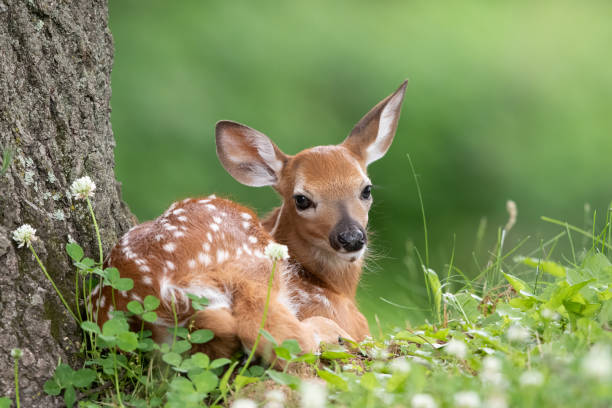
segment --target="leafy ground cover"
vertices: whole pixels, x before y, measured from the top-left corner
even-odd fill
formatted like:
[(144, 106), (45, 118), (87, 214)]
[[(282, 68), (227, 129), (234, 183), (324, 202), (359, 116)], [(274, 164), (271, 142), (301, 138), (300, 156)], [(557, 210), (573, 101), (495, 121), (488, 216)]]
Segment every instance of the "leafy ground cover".
[[(195, 349), (215, 336), (210, 330), (179, 327), (169, 328), (173, 341), (169, 344), (155, 345), (148, 330), (131, 330), (127, 320), (135, 315), (144, 321), (155, 321), (159, 300), (152, 296), (130, 303), (126, 312), (116, 311), (100, 330), (94, 320), (88, 295), (97, 283), (128, 291), (134, 286), (132, 280), (121, 277), (115, 268), (102, 268), (103, 255), (100, 249), (99, 261), (86, 257), (77, 243), (68, 243), (65, 249), (75, 264), (76, 302), (72, 306), (58, 293), (67, 308), (83, 330), (83, 366), (74, 368), (60, 362), (53, 376), (45, 384), (45, 393), (63, 397), (67, 406), (188, 407), (229, 406), (240, 408), (260, 406), (270, 408), (286, 406), (319, 407), (406, 407), (421, 408), (444, 407), (608, 407), (612, 405), (612, 313), (611, 212), (599, 234), (564, 225), (564, 231), (527, 256), (517, 256), (520, 247), (503, 252), (503, 239), (512, 226), (510, 222), (499, 234), (500, 238), (488, 264), (474, 280), (454, 275), (451, 261), (445, 278), (423, 265), (430, 301), (431, 321), (411, 327), (403, 327), (360, 343), (345, 338), (342, 345), (323, 345), (320, 354), (302, 353), (296, 340), (288, 340), (279, 345), (265, 329), (259, 332), (275, 345), (270, 352), (271, 366), (250, 364), (251, 358), (239, 354), (230, 359), (212, 359)], [(572, 233), (589, 237), (592, 247), (578, 250), (572, 246), (571, 258), (553, 262), (554, 249), (561, 238), (572, 242)], [(21, 246), (26, 245), (38, 261), (34, 246), (35, 230), (23, 226), (13, 234)], [(96, 230), (95, 215), (88, 197), (94, 192), (90, 184), (89, 191), (81, 191), (80, 197), (87, 202)], [(20, 350), (13, 350), (17, 397)], [(194, 309), (205, 308), (208, 300), (192, 296)], [(0, 397), (0, 408), (11, 407), (12, 399)]]

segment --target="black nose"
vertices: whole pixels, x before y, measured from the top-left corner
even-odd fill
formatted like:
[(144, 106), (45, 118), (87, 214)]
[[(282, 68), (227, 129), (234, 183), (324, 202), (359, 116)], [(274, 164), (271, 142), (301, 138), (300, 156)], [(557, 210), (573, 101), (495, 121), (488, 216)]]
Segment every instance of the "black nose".
[(352, 226), (338, 233), (336, 238), (341, 247), (345, 249), (348, 253), (349, 252), (357, 251), (362, 249), (366, 241), (364, 232), (356, 226)]

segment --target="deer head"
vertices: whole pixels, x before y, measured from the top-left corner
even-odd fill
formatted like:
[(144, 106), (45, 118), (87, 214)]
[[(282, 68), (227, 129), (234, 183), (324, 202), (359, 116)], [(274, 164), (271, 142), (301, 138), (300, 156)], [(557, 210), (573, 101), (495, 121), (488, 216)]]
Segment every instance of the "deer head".
[[(407, 82), (405, 81), (395, 92), (377, 104), (356, 124), (346, 139), (338, 145), (311, 147), (293, 156), (285, 154), (264, 134), (247, 126), (231, 121), (219, 121), (216, 126), (217, 155), (225, 169), (238, 181), (249, 186), (271, 186), (281, 195), (282, 206), (273, 211), (264, 224), (277, 241), (288, 246), (291, 257), (315, 278), (337, 288), (339, 292), (355, 291), (368, 241), (367, 230), (369, 210), (372, 204), (371, 182), (367, 174), (368, 165), (384, 156), (391, 144), (396, 132)], [(358, 270), (354, 279), (337, 279), (341, 271)]]

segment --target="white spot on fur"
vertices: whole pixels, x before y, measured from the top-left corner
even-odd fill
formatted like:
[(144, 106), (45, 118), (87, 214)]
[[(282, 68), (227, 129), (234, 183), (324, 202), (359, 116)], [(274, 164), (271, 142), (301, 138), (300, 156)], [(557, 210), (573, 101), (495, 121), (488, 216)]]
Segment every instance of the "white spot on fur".
[(152, 278), (148, 276), (144, 276), (143, 278), (142, 276), (142, 282), (147, 285), (152, 285)]
[(211, 263), (211, 259), (209, 255), (205, 254), (204, 252), (200, 252), (198, 255), (198, 261), (202, 264), (206, 266), (207, 266)]
[(251, 215), (245, 212), (242, 212), (241, 215), (242, 218), (246, 220), (250, 220), (252, 217)]
[(163, 237), (163, 235), (162, 234), (158, 234), (156, 235), (155, 236), (155, 240), (159, 242)]
[(127, 291), (119, 291), (119, 293), (120, 293), (122, 297), (126, 298), (127, 296)]
[(134, 292), (131, 292), (131, 296), (132, 300), (136, 300), (137, 301), (142, 302), (142, 300), (138, 294)]
[(189, 268), (193, 269), (194, 268), (195, 268), (197, 264), (195, 259), (189, 259), (187, 263)]
[(248, 229), (250, 227), (250, 223), (246, 221), (244, 221), (243, 220), (242, 225), (244, 229)]
[(211, 204), (206, 204), (206, 207), (210, 210), (215, 210), (218, 208), (215, 205)]
[(243, 244), (243, 248), (246, 254), (247, 253), (248, 255), (252, 255), (252, 252), (247, 244)]
[(189, 202), (190, 200), (190, 198), (187, 198), (181, 201), (183, 202), (181, 203), (185, 204)]
[(150, 267), (146, 265), (143, 265), (139, 267), (139, 270), (142, 272), (147, 273), (151, 271)]
[(138, 265), (143, 265), (147, 263), (145, 259), (140, 258), (133, 261)]
[(258, 249), (257, 249), (253, 252), (254, 256), (255, 256), (259, 258), (266, 258), (266, 256)]
[(175, 210), (171, 213), (174, 215), (178, 215), (186, 211), (182, 208), (180, 208)]
[(221, 218), (217, 216), (213, 216), (213, 221), (218, 224), (221, 224), (222, 220)]
[(236, 251), (236, 257), (240, 257), (241, 256), (243, 252), (242, 248), (238, 248)]
[(254, 235), (253, 237), (252, 235), (248, 237), (248, 241), (254, 244), (258, 242), (258, 240)]
[(185, 222), (188, 221), (188, 217), (182, 215), (176, 218), (181, 222)]
[(173, 233), (173, 236), (176, 238), (180, 238), (186, 235), (185, 234), (185, 233), (181, 231), (177, 231)]
[(205, 204), (210, 202), (210, 199), (202, 199), (197, 202), (200, 204)]
[(220, 212), (221, 217), (227, 217), (227, 213), (225, 212)]
[(176, 247), (176, 244), (173, 242), (169, 242), (163, 245), (163, 249), (167, 252), (171, 253), (175, 251)]
[(212, 242), (213, 238), (212, 239), (212, 234), (209, 232), (207, 232), (206, 236), (209, 242)]
[(219, 226), (217, 224), (213, 223), (211, 223), (210, 226), (211, 229), (216, 232), (219, 231)]
[(167, 266), (167, 268), (171, 270), (175, 270), (175, 265), (172, 261), (168, 260), (165, 261), (165, 262)]
[(171, 224), (166, 224), (165, 223), (164, 228), (169, 231), (173, 231), (178, 229), (179, 228)]
[(99, 301), (99, 306), (100, 308), (104, 308), (105, 304), (106, 304), (106, 300), (105, 296), (101, 296), (100, 300)]
[(211, 247), (209, 243), (205, 242), (204, 244), (203, 242), (202, 248), (207, 252), (209, 252), (211, 248)]
[(225, 261), (229, 258), (229, 254), (227, 251), (223, 250), (217, 250), (216, 259), (217, 259), (217, 263), (221, 263)]

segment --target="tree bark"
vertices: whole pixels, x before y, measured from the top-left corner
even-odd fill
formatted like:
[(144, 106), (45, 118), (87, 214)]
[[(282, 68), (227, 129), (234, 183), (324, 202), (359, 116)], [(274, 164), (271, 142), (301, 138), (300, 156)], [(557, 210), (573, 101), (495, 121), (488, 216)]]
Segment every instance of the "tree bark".
[(43, 390), (43, 383), (50, 378), (59, 359), (76, 366), (80, 340), (79, 329), (64, 307), (27, 248), (18, 248), (11, 238), (12, 230), (27, 222), (37, 229), (38, 240), (34, 247), (69, 304), (74, 308), (74, 268), (64, 250), (70, 236), (83, 246), (87, 255), (97, 260), (98, 251), (93, 227), (86, 205), (71, 198), (68, 192), (70, 184), (79, 177), (89, 175), (98, 187), (92, 200), (101, 231), (103, 245), (106, 251), (133, 222), (128, 208), (121, 200), (119, 185), (114, 176), (114, 140), (110, 122), (110, 77), (113, 59), (113, 42), (108, 26), (108, 0), (0, 0), (0, 153), (10, 150), (13, 154), (5, 173), (0, 178), (0, 394), (14, 398), (12, 347), (23, 349), (19, 375), (22, 407), (47, 407), (59, 404), (60, 400), (47, 396)]

